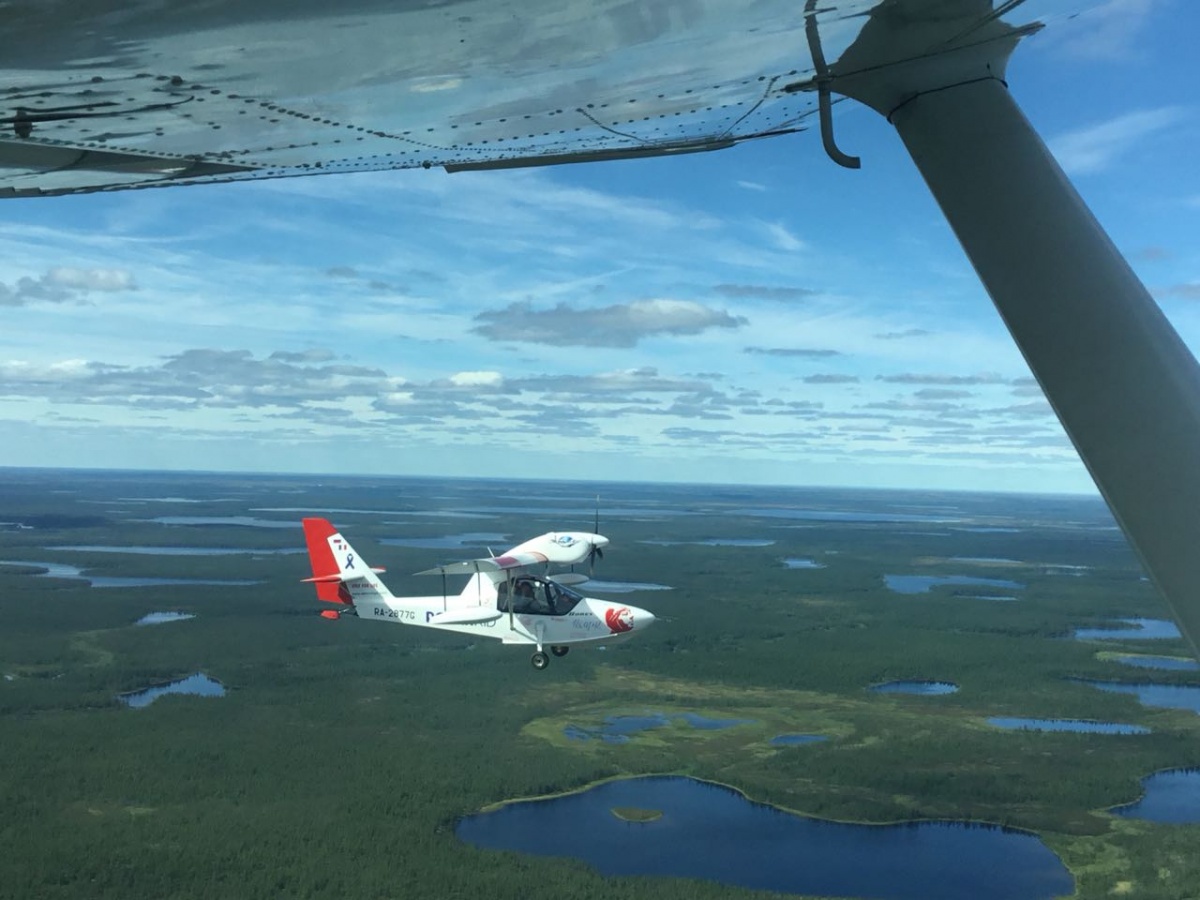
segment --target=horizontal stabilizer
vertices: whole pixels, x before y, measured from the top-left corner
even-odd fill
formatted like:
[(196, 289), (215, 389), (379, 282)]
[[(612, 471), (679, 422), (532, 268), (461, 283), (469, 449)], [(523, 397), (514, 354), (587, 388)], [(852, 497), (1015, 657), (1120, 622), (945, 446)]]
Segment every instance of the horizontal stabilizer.
[(450, 610), (432, 616), (427, 623), (432, 626), (445, 625), (464, 625), (490, 622), (500, 618), (502, 613), (494, 607), (469, 607), (471, 608)]
[[(362, 577), (354, 573), (336, 573), (328, 575), (318, 576), (302, 579), (302, 583), (335, 584)], [(372, 567), (368, 570), (375, 573), (381, 573), (386, 572), (386, 569), (381, 567)]]

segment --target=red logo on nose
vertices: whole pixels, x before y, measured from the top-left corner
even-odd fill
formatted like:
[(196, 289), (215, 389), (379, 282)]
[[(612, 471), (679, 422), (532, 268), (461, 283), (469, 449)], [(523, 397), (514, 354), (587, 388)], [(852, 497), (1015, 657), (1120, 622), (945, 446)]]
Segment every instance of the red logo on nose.
[(611, 632), (615, 634), (631, 631), (633, 627), (633, 617), (631, 611), (626, 607), (619, 608), (609, 608), (605, 614), (605, 620)]

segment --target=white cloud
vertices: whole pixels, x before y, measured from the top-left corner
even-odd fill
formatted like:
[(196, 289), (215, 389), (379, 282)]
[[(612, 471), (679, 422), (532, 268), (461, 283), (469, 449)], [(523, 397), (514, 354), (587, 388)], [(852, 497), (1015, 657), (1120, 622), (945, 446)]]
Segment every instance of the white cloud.
[(536, 310), (529, 301), (516, 302), (503, 309), (483, 312), (475, 316), (476, 326), (472, 331), (494, 340), (572, 346), (609, 347), (632, 347), (645, 338), (665, 335), (674, 336), (696, 335), (713, 328), (734, 329), (746, 324), (746, 320), (692, 301), (665, 299), (650, 299), (598, 308), (577, 308), (561, 303), (550, 309)]
[(1052, 40), (1072, 56), (1082, 59), (1109, 62), (1123, 61), (1142, 47), (1141, 36), (1147, 22), (1153, 12), (1164, 7), (1164, 0), (1108, 0), (1056, 24), (1051, 31)]
[(111, 292), (137, 289), (133, 277), (128, 271), (117, 269), (81, 269), (65, 267), (57, 267), (49, 271), (45, 277), (46, 283), (74, 290)]
[(449, 381), (456, 386), (470, 387), (475, 386), (499, 386), (505, 380), (499, 372), (491, 371), (475, 371), (473, 372), (460, 372), (450, 376)]
[(0, 282), (0, 306), (18, 307), (39, 303), (57, 304), (68, 303), (85, 303), (90, 292), (96, 291), (109, 293), (136, 290), (136, 285), (132, 276), (128, 271), (116, 269), (81, 269), (55, 266), (37, 278), (26, 276), (19, 278), (12, 287)]
[(798, 252), (808, 249), (808, 245), (792, 233), (784, 224), (778, 222), (774, 223), (764, 223), (765, 230), (777, 249), (787, 252)]
[(1102, 171), (1131, 149), (1141, 140), (1178, 122), (1182, 116), (1182, 111), (1174, 106), (1131, 112), (1089, 127), (1059, 135), (1049, 141), (1050, 148), (1064, 169), (1071, 175), (1088, 174)]

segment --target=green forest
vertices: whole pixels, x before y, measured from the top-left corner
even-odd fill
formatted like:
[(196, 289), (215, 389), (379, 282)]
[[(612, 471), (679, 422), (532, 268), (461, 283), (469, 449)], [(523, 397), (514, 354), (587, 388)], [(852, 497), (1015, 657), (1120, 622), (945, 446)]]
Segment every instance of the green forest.
[[(1200, 896), (1199, 827), (1116, 818), (1106, 810), (1139, 797), (1141, 779), (1160, 769), (1200, 766), (1200, 716), (1188, 711), (1145, 708), (1134, 697), (1099, 691), (1077, 679), (1197, 683), (1196, 673), (1132, 669), (1112, 662), (1115, 652), (1188, 655), (1182, 640), (1078, 641), (1070, 632), (1125, 617), (1169, 615), (1097, 501), (929, 495), (975, 520), (1020, 526), (969, 531), (932, 521), (798, 521), (757, 515), (738, 494), (671, 493), (671, 504), (693, 497), (685, 515), (613, 513), (600, 528), (612, 541), (597, 577), (672, 587), (623, 595), (660, 618), (648, 633), (602, 651), (577, 648), (541, 673), (530, 668), (527, 649), (424, 629), (321, 617), (301, 553), (300, 516), (326, 512), (398, 595), (432, 590), (410, 573), (478, 553), (386, 545), (381, 540), (474, 531), (504, 532), (516, 542), (549, 529), (591, 526), (587, 500), (576, 522), (528, 510), (546, 504), (537, 484), (497, 486), (481, 520), (436, 516), (444, 495), (472, 496), (468, 488), (401, 481), (12, 471), (0, 483), (0, 693), (0, 897), (708, 898), (768, 895), (707, 882), (662, 877), (608, 878), (579, 862), (476, 849), (455, 838), (458, 819), (505, 800), (571, 791), (609, 777), (675, 772), (732, 785), (749, 797), (812, 816), (860, 823), (956, 818), (1036, 831), (1072, 871), (1080, 898)], [(563, 729), (649, 711), (750, 720), (734, 728), (704, 732), (675, 721), (619, 744), (570, 740)], [(964, 573), (1023, 583), (1012, 603), (975, 599), (990, 589), (946, 587), (904, 596), (886, 588), (883, 573)], [(1150, 735), (1004, 732), (986, 723), (992, 715), (1083, 719), (1143, 725)], [(256, 584), (92, 587), (84, 580), (40, 577), (30, 561), (68, 563), (96, 576), (252, 581)], [(221, 698), (173, 695), (132, 710), (119, 695), (202, 672), (227, 688)], [(934, 679), (958, 684), (958, 693), (937, 697), (874, 694), (867, 688), (892, 679)], [(292, 518), (295, 529), (156, 522), (163, 516)], [(222, 548), (259, 551), (208, 556), (68, 550), (82, 546)], [(796, 748), (770, 744), (781, 733), (822, 733), (828, 741)], [(187, 621), (135, 627), (135, 620), (156, 610), (193, 614)], [(640, 489), (605, 486), (606, 503), (630, 506)], [(769, 538), (763, 547), (688, 542)], [(825, 568), (788, 569), (787, 558), (813, 559)], [(849, 501), (830, 493), (813, 495), (834, 509)]]

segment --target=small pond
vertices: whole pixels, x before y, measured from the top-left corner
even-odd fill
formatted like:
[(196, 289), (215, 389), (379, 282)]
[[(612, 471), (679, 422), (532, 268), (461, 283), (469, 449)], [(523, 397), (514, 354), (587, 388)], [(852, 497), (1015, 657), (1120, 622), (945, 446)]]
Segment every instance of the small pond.
[(33, 573), (30, 577), (39, 577), (86, 581), (94, 588), (116, 588), (150, 586), (181, 585), (241, 586), (254, 585), (262, 582), (254, 580), (161, 578), (151, 577), (120, 577), (83, 575), (84, 570), (75, 566), (59, 563), (32, 561), (22, 561), (0, 560), (0, 565), (44, 568), (44, 572)]
[[(605, 875), (648, 875), (702, 879), (754, 889), (811, 895), (884, 898), (890, 900), (1033, 900), (1072, 894), (1073, 878), (1057, 857), (1034, 835), (983, 825), (938, 821), (884, 826), (843, 824), (800, 816), (750, 800), (733, 789), (684, 777), (655, 776), (606, 782), (579, 793), (513, 804), (461, 819), (455, 831), (460, 839), (482, 848), (581, 859)], [(611, 811), (624, 808), (644, 810), (649, 821), (625, 821)]]
[(826, 566), (811, 559), (805, 558), (788, 558), (783, 560), (785, 567), (789, 569), (824, 569)]
[(1175, 685), (1144, 683), (1139, 684), (1118, 682), (1109, 682), (1086, 679), (1076, 679), (1081, 683), (1108, 692), (1135, 695), (1143, 706), (1187, 710), (1200, 713), (1200, 686), (1192, 685)]
[(144, 708), (163, 696), (171, 694), (185, 694), (209, 697), (222, 697), (227, 692), (221, 683), (201, 673), (197, 673), (164, 685), (157, 685), (142, 690), (120, 694), (119, 699), (132, 708)]
[(1073, 637), (1078, 640), (1121, 640), (1132, 639), (1139, 640), (1180, 638), (1180, 633), (1174, 622), (1167, 620), (1144, 618), (1123, 618), (1118, 620), (1130, 627), (1096, 628), (1079, 628), (1074, 631)]
[(885, 694), (904, 694), (924, 696), (936, 696), (956, 693), (959, 689), (958, 685), (950, 682), (919, 680), (898, 680), (871, 686), (870, 692)]
[(1200, 664), (1196, 660), (1179, 657), (1140, 655), (1125, 655), (1112, 657), (1118, 662), (1124, 665), (1139, 668), (1178, 671), (1195, 671), (1200, 670)]
[(1113, 808), (1110, 812), (1119, 816), (1162, 823), (1181, 824), (1200, 823), (1200, 770), (1194, 768), (1169, 770), (1156, 773), (1142, 780), (1144, 794), (1141, 799), (1131, 804)]
[(176, 612), (153, 612), (147, 614), (134, 622), (134, 626), (146, 626), (186, 620), (195, 618), (195, 614)]
[(1113, 735), (1134, 735), (1149, 734), (1151, 730), (1141, 725), (1066, 719), (1046, 719), (1011, 717), (989, 717), (986, 722), (996, 727), (1008, 730), (1055, 732), (1094, 733)]
[(885, 585), (895, 593), (908, 594), (928, 593), (934, 586), (980, 586), (1016, 590), (1024, 588), (1024, 584), (1010, 580), (961, 575), (938, 576), (906, 575), (884, 574)]
[(828, 740), (828, 736), (815, 734), (784, 734), (779, 735), (772, 739), (770, 743), (775, 746), (801, 746), (824, 742)]

